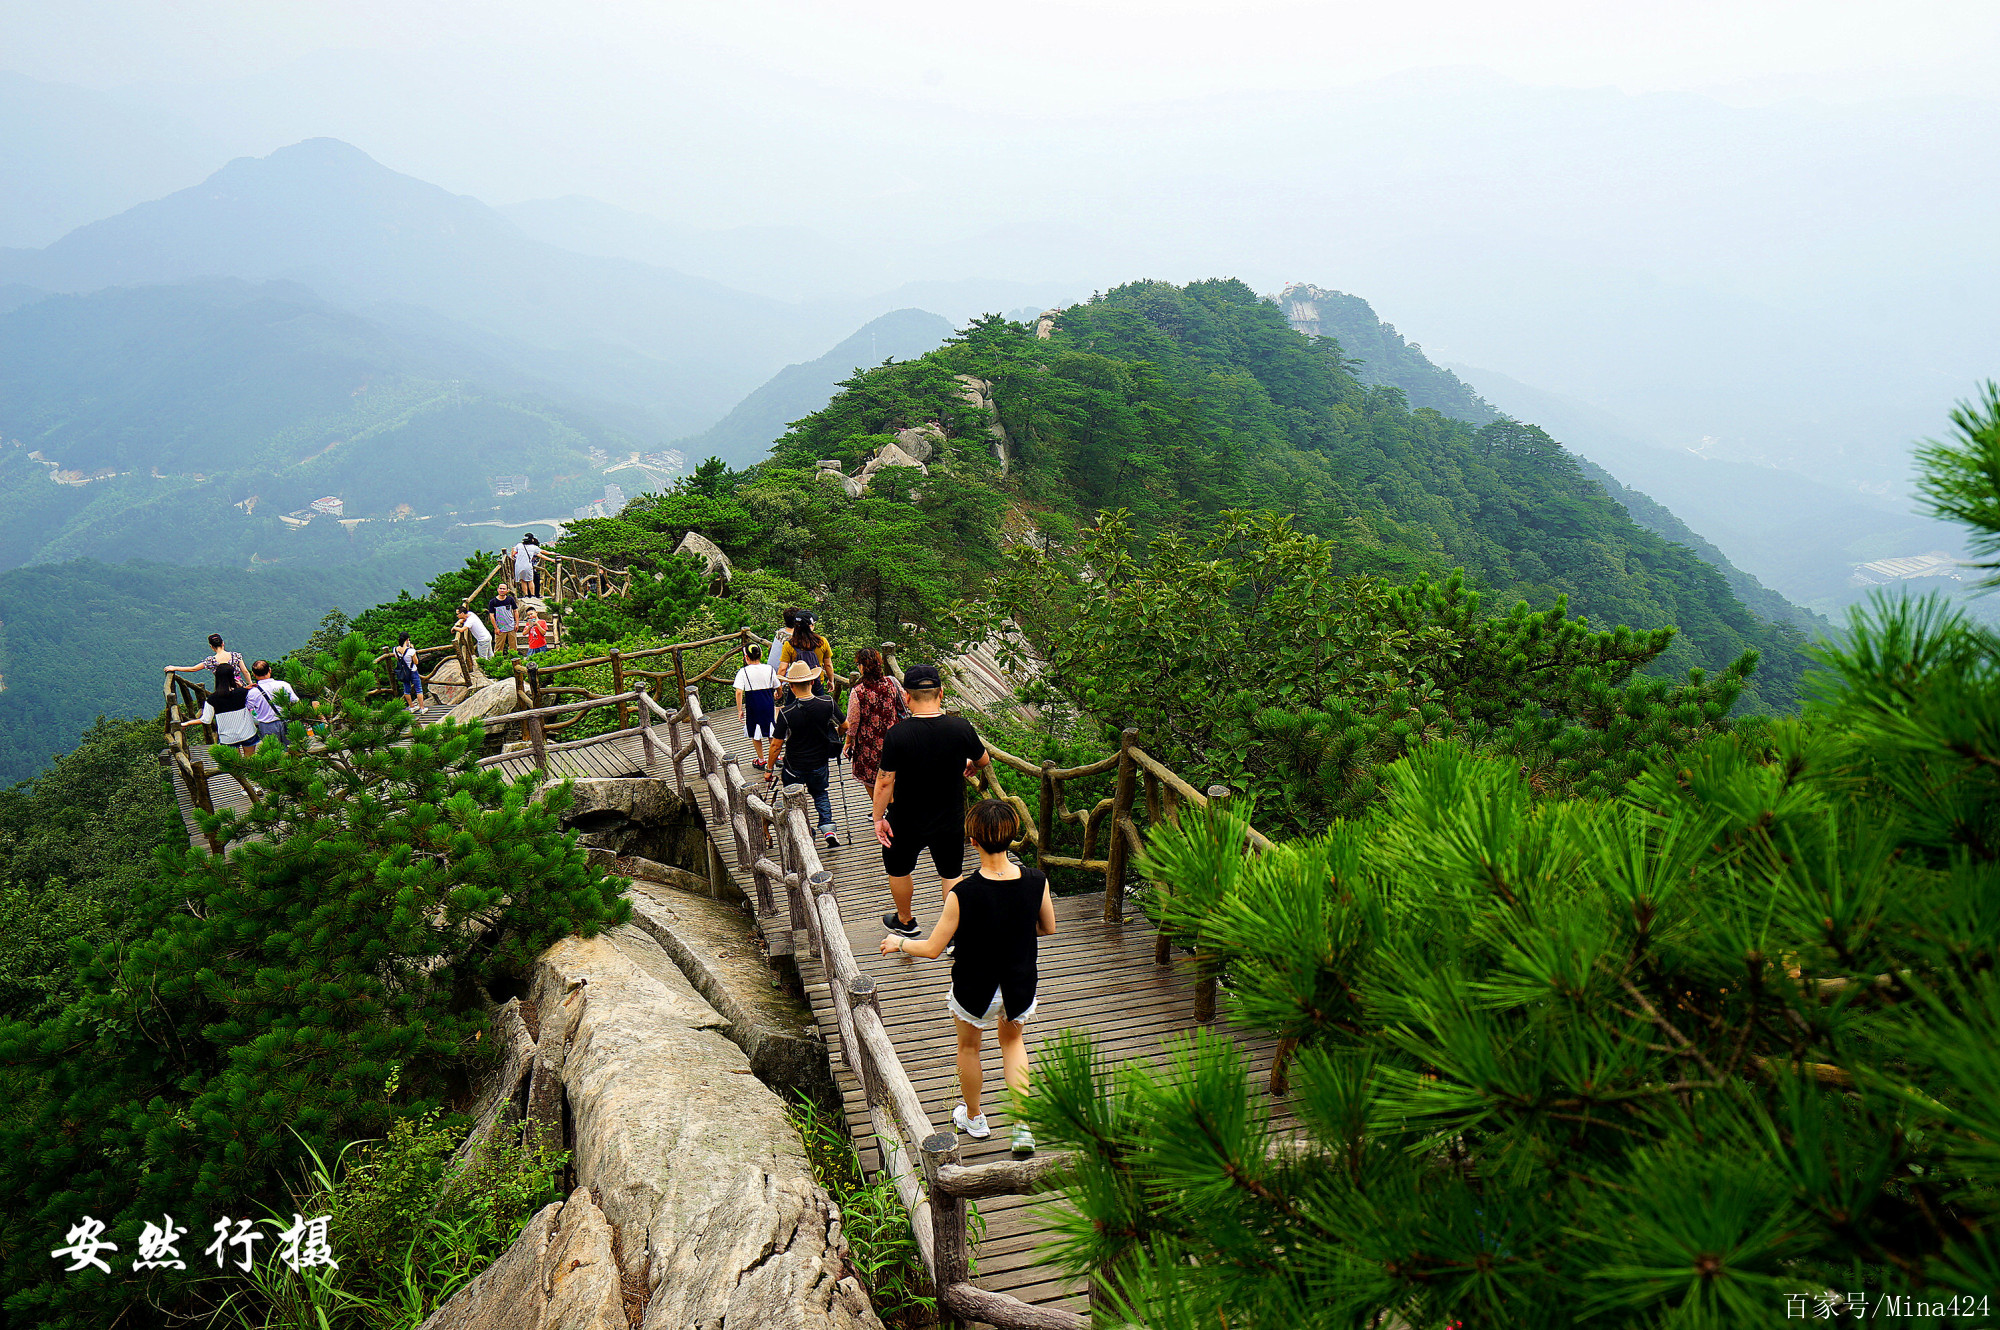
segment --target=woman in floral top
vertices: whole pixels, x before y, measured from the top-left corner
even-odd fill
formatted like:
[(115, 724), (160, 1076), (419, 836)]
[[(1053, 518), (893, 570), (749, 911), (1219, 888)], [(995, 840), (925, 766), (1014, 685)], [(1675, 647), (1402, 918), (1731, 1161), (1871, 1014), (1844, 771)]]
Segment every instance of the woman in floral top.
[(884, 662), (880, 652), (872, 648), (861, 648), (854, 655), (860, 670), (860, 680), (851, 692), (847, 717), (847, 740), (854, 778), (866, 788), (872, 789), (877, 775), (885, 736), (892, 725), (909, 714), (901, 686), (886, 674)]

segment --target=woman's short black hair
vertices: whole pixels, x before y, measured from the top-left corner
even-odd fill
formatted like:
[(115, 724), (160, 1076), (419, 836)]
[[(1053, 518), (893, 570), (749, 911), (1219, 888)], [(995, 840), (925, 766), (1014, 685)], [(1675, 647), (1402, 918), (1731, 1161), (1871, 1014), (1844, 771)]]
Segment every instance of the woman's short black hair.
[(411, 641), (409, 631), (399, 631), (398, 646), (405, 645)]
[(221, 649), (224, 644), (224, 639), (219, 633), (211, 633), (207, 639), (210, 646), (215, 649)]
[(984, 799), (975, 804), (968, 810), (964, 823), (965, 834), (979, 847), (989, 853), (1002, 853), (1009, 849), (1020, 828), (1020, 820), (1012, 806), (1000, 799)]

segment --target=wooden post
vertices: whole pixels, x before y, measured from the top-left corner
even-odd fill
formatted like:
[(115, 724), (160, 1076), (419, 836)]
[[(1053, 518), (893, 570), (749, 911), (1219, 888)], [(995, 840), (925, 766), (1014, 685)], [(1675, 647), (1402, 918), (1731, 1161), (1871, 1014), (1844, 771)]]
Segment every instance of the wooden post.
[[(1197, 946), (1194, 953), (1195, 969), (1197, 980), (1194, 1002), (1194, 1021), (1206, 1025), (1216, 1019), (1218, 978), (1213, 971), (1209, 957)], [(1232, 793), (1227, 786), (1216, 784), (1208, 787), (1206, 793), (1211, 809), (1218, 813), (1226, 813)]]
[(684, 663), (683, 648), (676, 644), (671, 651), (673, 670), (679, 696), (685, 701), (689, 691)]
[(950, 1194), (937, 1184), (938, 1171), (946, 1165), (960, 1163), (957, 1135), (952, 1132), (939, 1132), (925, 1139), (921, 1147), (932, 1217), (935, 1263), (935, 1285), (939, 1300), (940, 1325), (955, 1330), (966, 1323), (945, 1306), (945, 1294), (953, 1285), (968, 1281), (970, 1265), (963, 1200)]
[(545, 776), (547, 768), (545, 745), (545, 737), (542, 720), (539, 716), (531, 716), (526, 723), (529, 738), (538, 772)]
[(1121, 824), (1129, 820), (1134, 801), (1137, 765), (1131, 754), (1138, 735), (1136, 728), (1126, 728), (1121, 734), (1115, 793), (1110, 815), (1110, 841), (1107, 849), (1106, 886), (1103, 917), (1109, 923), (1122, 919), (1124, 904), (1124, 880), (1129, 852), (1128, 844), (1122, 833)]
[(1053, 842), (1054, 808), (1056, 797), (1056, 783), (1052, 774), (1057, 765), (1052, 759), (1045, 759), (1041, 765), (1040, 790), (1037, 823), (1037, 867), (1046, 871), (1045, 857), (1054, 852)]
[(609, 650), (613, 692), (621, 696), (621, 700), (617, 704), (619, 729), (628, 728), (628, 705), (621, 695), (625, 692), (622, 657), (622, 652), (614, 647)]
[(1288, 1065), (1298, 1045), (1298, 1038), (1288, 1036), (1280, 1039), (1275, 1050), (1273, 1067), (1270, 1074), (1268, 1088), (1272, 1097), (1282, 1097), (1288, 1094), (1289, 1087), (1288, 1074)]
[(539, 709), (544, 705), (543, 690), (543, 683), (539, 666), (531, 663), (525, 666), (529, 693), (534, 708)]
[[(871, 1106), (886, 1105), (864, 1047), (843, 1050), (844, 1057), (859, 1079), (867, 1102)], [(872, 1009), (880, 1019), (879, 999), (876, 982), (873, 978), (863, 975), (847, 983), (850, 1012), (857, 1012), (864, 1007)]]
[(516, 710), (532, 710), (535, 704), (530, 700), (526, 682), (526, 666), (518, 661), (511, 667), (516, 689)]
[(656, 760), (655, 753), (655, 745), (650, 717), (642, 715), (642, 723), (640, 729), (640, 737), (643, 764), (646, 774), (650, 776)]
[(1149, 771), (1145, 774), (1145, 794), (1148, 816), (1148, 830), (1158, 827), (1163, 819), (1162, 783), (1156, 775)]

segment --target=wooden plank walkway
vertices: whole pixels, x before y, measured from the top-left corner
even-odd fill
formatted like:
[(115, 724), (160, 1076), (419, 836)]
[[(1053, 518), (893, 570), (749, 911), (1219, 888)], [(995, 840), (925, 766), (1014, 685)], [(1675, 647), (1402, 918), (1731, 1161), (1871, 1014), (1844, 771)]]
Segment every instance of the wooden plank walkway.
[[(1057, 933), (1040, 944), (1038, 1011), (1027, 1027), (1030, 1054), (1061, 1030), (1085, 1030), (1109, 1063), (1159, 1058), (1170, 1038), (1193, 1028), (1194, 977), (1184, 954), (1162, 967), (1154, 961), (1155, 929), (1133, 906), (1119, 922), (1103, 921), (1103, 893), (1057, 897)], [(832, 873), (850, 946), (864, 973), (876, 980), (883, 1021), (928, 1115), (939, 1130), (950, 1130), (951, 1109), (960, 1101), (955, 1065), (955, 1028), (945, 1005), (952, 961), (878, 955), (885, 932), (880, 917), (891, 907), (867, 796), (843, 771), (834, 775), (833, 804), (842, 847), (819, 850), (823, 866)], [(1087, 1289), (1061, 1276), (1040, 1251), (1051, 1236), (1053, 1197), (1002, 1196), (977, 1202), (987, 1230), (975, 1250), (974, 1283), (1032, 1304), (1087, 1311)], [(871, 1177), (880, 1166), (862, 1090), (840, 1055), (840, 1036), (824, 973), (800, 941), (799, 969), (832, 1061), (857, 1151)], [(992, 1135), (983, 1142), (961, 1137), (963, 1161), (970, 1164), (1009, 1158), (1010, 1129), (997, 1044), (989, 1037), (985, 1044), (983, 1097)], [(915, 915), (927, 935), (941, 911), (939, 880), (926, 855), (916, 873)], [(1231, 1035), (1244, 1046), (1256, 1075), (1267, 1077), (1275, 1050), (1271, 1041), (1250, 1037), (1220, 1019), (1210, 1028)], [(718, 718), (714, 729), (749, 777), (751, 749), (731, 715)], [(710, 828), (711, 839), (734, 874), (734, 851), (726, 829)], [(977, 856), (967, 844), (965, 865), (976, 867)]]
[[(1171, 1039), (1193, 1028), (1194, 975), (1185, 955), (1162, 967), (1154, 962), (1154, 928), (1134, 907), (1119, 921), (1104, 921), (1102, 892), (1057, 898), (1057, 933), (1041, 943), (1039, 1007), (1027, 1030), (1030, 1054), (1060, 1030), (1087, 1031), (1108, 1063), (1160, 1058)], [(953, 1022), (945, 1006), (951, 961), (877, 954), (884, 931), (880, 917), (891, 906), (865, 791), (843, 772), (836, 774), (831, 794), (842, 846), (818, 852), (835, 883), (849, 944), (862, 970), (878, 984), (881, 1013), (902, 1064), (934, 1125), (947, 1131), (958, 1096)], [(1045, 1254), (1060, 1197), (1002, 1196), (977, 1203), (987, 1228), (976, 1248), (975, 1284), (1035, 1304), (1087, 1311), (1087, 1290), (1049, 1264)], [(800, 953), (798, 967), (833, 1065), (855, 1147), (871, 1177), (881, 1166), (860, 1084), (848, 1069), (824, 973), (815, 959)], [(671, 747), (665, 725), (653, 726), (655, 761), (647, 769), (637, 735), (548, 756), (551, 771), (580, 778), (646, 775), (672, 779)], [(989, 1038), (985, 1051), (985, 1105), (993, 1133), (986, 1141), (960, 1140), (964, 1163), (981, 1163), (1008, 1157), (1010, 1131), (997, 1045)], [(927, 933), (942, 908), (939, 881), (926, 855), (916, 873), (916, 916)], [(1271, 1068), (1274, 1046), (1219, 1019), (1210, 1028), (1238, 1040), (1260, 1084)], [(746, 776), (753, 777), (750, 746), (730, 715), (714, 728)], [(754, 898), (726, 826), (708, 830), (722, 861)], [(249, 806), (233, 777), (211, 777), (210, 794), (217, 808)], [(510, 778), (533, 768), (532, 753), (523, 751), (496, 765)], [(192, 842), (200, 841), (187, 789), (173, 781)], [(770, 922), (773, 943), (790, 949), (782, 914)], [(1281, 1126), (1292, 1119), (1288, 1106), (1278, 1103), (1272, 1113)], [(978, 860), (968, 843), (964, 862), (971, 868)], [(685, 768), (692, 779), (698, 769), (690, 757)]]

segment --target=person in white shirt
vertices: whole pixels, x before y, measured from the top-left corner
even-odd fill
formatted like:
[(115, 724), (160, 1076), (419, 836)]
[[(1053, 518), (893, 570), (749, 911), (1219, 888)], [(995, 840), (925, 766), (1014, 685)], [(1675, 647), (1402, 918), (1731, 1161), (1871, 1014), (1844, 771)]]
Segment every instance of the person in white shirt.
[(524, 597), (538, 595), (538, 563), (541, 551), (538, 539), (529, 531), (512, 550), (513, 564), (513, 575), (518, 595)]
[(258, 660), (252, 666), (254, 681), (249, 688), (246, 707), (255, 722), (259, 741), (265, 737), (276, 737), (283, 745), (286, 735), (287, 725), (283, 708), (301, 701), (289, 682), (272, 677), (272, 668), (268, 661)]
[(734, 679), (736, 705), (740, 721), (744, 724), (746, 737), (751, 740), (755, 757), (753, 768), (760, 770), (767, 769), (767, 744), (772, 737), (775, 714), (774, 700), (778, 682), (775, 671), (762, 660), (762, 647), (753, 645), (746, 649), (744, 667), (739, 670)]
[(456, 630), (466, 632), (471, 638), (476, 658), (490, 658), (493, 654), (493, 635), (481, 617), (470, 612), (467, 607), (461, 606), (458, 612)]
[(211, 725), (215, 727), (218, 744), (234, 745), (245, 754), (253, 753), (259, 741), (258, 727), (248, 708), (248, 692), (238, 680), (233, 667), (225, 664), (216, 666), (216, 687), (207, 700), (200, 715), (183, 723), (183, 729), (201, 725)]

